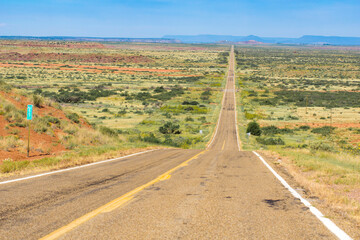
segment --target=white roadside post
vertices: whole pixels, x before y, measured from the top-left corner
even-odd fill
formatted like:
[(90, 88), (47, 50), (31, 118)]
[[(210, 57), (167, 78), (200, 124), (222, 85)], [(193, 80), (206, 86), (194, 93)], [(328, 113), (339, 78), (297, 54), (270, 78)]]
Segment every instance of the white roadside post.
[(251, 135), (251, 133), (249, 131), (247, 134), (246, 132), (246, 136), (248, 143), (250, 139), (249, 139)]
[(29, 157), (30, 147), (30, 123), (32, 119), (33, 115), (33, 105), (28, 105), (27, 108), (27, 112), (28, 128), (28, 138), (27, 153), (27, 157)]

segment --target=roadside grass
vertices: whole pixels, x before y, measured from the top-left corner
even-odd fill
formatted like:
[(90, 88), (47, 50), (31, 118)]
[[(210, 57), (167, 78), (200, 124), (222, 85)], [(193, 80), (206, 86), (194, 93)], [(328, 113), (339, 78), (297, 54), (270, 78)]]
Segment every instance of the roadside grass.
[(155, 149), (165, 148), (163, 147), (155, 146), (151, 144), (138, 141), (138, 142), (130, 144), (103, 145), (94, 147), (83, 147), (79, 148), (75, 151), (66, 152), (57, 156), (46, 157), (32, 161), (26, 160), (20, 161), (4, 160), (0, 167), (0, 177), (8, 177), (14, 175), (24, 174), (48, 171), (66, 168), (108, 159), (120, 157), (139, 152)]
[(307, 196), (316, 196), (323, 201), (319, 203), (315, 202), (315, 205), (319, 204), (324, 205), (338, 212), (346, 213), (347, 218), (355, 220), (356, 224), (360, 226), (360, 199), (359, 195), (360, 177), (360, 157), (344, 153), (332, 153), (321, 151), (312, 152), (306, 149), (291, 149), (272, 146), (266, 151), (261, 152), (270, 159), (275, 159), (273, 163), (286, 168), (287, 170), (299, 184), (309, 191)]

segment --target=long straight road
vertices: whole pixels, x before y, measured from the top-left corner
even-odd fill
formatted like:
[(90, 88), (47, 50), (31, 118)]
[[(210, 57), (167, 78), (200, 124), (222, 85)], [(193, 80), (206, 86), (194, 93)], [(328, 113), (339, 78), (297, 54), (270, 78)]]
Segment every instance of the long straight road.
[(337, 239), (298, 199), (293, 197), (257, 157), (251, 152), (240, 151), (236, 122), (234, 59), (234, 52), (232, 48), (230, 55), (228, 76), (222, 104), (222, 109), (214, 136), (205, 151), (174, 149), (153, 151), (124, 159), (22, 181), (9, 183), (0, 185), (0, 239), (65, 239)]

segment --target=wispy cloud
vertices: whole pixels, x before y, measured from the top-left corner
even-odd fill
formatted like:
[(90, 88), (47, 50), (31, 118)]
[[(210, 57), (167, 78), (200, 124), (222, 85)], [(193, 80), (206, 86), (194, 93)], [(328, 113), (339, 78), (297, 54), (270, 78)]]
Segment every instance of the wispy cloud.
[(0, 23), (0, 27), (4, 27), (8, 24), (3, 23)]

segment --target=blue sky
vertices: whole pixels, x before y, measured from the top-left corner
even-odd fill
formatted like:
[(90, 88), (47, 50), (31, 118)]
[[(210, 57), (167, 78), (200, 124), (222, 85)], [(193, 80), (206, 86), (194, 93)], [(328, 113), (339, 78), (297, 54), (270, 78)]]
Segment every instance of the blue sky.
[(208, 0), (91, 0), (0, 0), (0, 35), (62, 36), (126, 37), (161, 37), (167, 34), (180, 34), (189, 35), (202, 34), (235, 35), (239, 36), (250, 35), (256, 35), (266, 37), (299, 37), (303, 35), (321, 35), (354, 36), (360, 37), (360, 0), (220, 0), (216, 1)]

